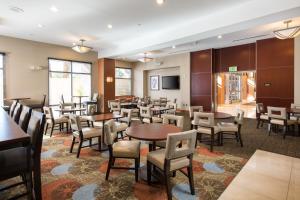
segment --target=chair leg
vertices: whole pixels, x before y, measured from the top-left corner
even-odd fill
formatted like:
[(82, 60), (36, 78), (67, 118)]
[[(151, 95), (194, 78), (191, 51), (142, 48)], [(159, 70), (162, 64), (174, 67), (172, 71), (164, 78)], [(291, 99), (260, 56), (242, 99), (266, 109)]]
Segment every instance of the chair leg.
[(32, 196), (32, 187), (33, 189), (32, 185), (32, 181), (33, 183), (32, 178), (32, 173), (30, 172), (26, 174), (26, 184), (27, 182), (26, 186), (28, 195), (27, 196), (28, 200), (32, 200), (33, 199)]
[(283, 139), (285, 139), (287, 131), (287, 127), (285, 125), (283, 128)]
[(52, 124), (51, 127), (50, 137), (52, 137), (52, 135), (54, 130), (54, 126), (56, 125)]
[(35, 162), (33, 168), (33, 179), (34, 187), (35, 199), (42, 199), (42, 192), (41, 185), (42, 187), (41, 178), (41, 169), (40, 160), (39, 160)]
[(164, 173), (165, 179), (166, 189), (168, 200), (172, 200), (171, 186), (170, 183), (170, 175), (169, 171), (165, 171)]
[(109, 175), (113, 160), (113, 159), (110, 155), (108, 164), (107, 169), (106, 176), (106, 180), (108, 180)]
[(268, 127), (268, 131), (270, 137), (272, 126), (269, 122)]
[(77, 158), (79, 158), (80, 153), (82, 146), (83, 141), (80, 139), (80, 140), (77, 153)]
[(91, 148), (92, 144), (92, 138), (90, 138), (89, 141), (89, 145)]
[(101, 141), (102, 143), (101, 138), (102, 137), (98, 137), (98, 145), (99, 151), (100, 151), (102, 147), (101, 146)]
[(151, 164), (148, 160), (147, 163), (147, 182), (149, 186), (151, 182), (151, 178), (152, 174), (151, 176), (152, 169), (151, 168)]
[(260, 124), (260, 120), (258, 118), (257, 121), (257, 127), (256, 128), (258, 129)]
[(211, 137), (210, 150), (212, 152), (213, 152), (214, 140), (214, 135), (212, 132)]
[(50, 124), (46, 123), (44, 134), (45, 136), (47, 134), (48, 126)]
[(241, 147), (243, 147), (243, 143), (241, 135), (241, 134), (240, 130), (238, 133), (238, 137), (240, 142)]
[(138, 182), (138, 173), (140, 162), (140, 158), (136, 158), (135, 161), (135, 181)]
[(187, 168), (189, 181), (191, 193), (193, 195), (195, 195), (194, 182), (193, 175), (193, 171), (192, 162), (190, 162), (190, 164)]
[(75, 143), (75, 139), (76, 139), (73, 135), (72, 142), (70, 149), (70, 153), (74, 152), (73, 151), (73, 148)]

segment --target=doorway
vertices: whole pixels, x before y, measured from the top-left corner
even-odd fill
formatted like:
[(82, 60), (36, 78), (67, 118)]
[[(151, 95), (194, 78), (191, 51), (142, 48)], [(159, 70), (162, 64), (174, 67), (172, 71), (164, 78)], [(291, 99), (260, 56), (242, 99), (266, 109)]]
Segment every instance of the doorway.
[(236, 109), (241, 109), (245, 111), (245, 117), (250, 118), (256, 118), (256, 71), (244, 71), (242, 72), (232, 72), (220, 73), (216, 74), (216, 103), (218, 112), (223, 112), (228, 113), (232, 115), (236, 115)]

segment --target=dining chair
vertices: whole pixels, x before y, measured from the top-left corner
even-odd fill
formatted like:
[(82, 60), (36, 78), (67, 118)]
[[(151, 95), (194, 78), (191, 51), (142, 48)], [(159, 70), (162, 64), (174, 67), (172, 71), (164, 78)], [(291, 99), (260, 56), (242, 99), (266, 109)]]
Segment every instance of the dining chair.
[(194, 125), (195, 127), (196, 125), (193, 119), (194, 119), (194, 113), (197, 112), (203, 112), (203, 106), (189, 106), (189, 114), (191, 122), (191, 129), (194, 129)]
[(94, 93), (90, 101), (84, 101), (83, 104), (87, 109), (88, 110), (90, 106), (95, 106), (96, 110), (95, 111), (96, 113), (98, 109), (97, 108), (99, 98), (99, 94), (98, 93)]
[(210, 141), (209, 139), (210, 145), (210, 150), (212, 153), (215, 140), (215, 135), (217, 135), (218, 143), (220, 143), (220, 132), (219, 127), (215, 125), (214, 118), (214, 113), (195, 112), (194, 113), (194, 121), (196, 126), (197, 134), (196, 148), (197, 144), (198, 139), (201, 143), (202, 141), (202, 135), (209, 135), (210, 137)]
[(257, 128), (259, 128), (260, 124), (262, 128), (263, 124), (268, 122), (269, 120), (268, 114), (266, 112), (265, 114), (265, 109), (263, 103), (257, 103), (256, 106), (256, 114), (257, 124)]
[(141, 106), (140, 109), (140, 119), (142, 123), (162, 123), (162, 118), (154, 116), (153, 115), (152, 111), (150, 106), (144, 107)]
[(268, 129), (269, 135), (271, 134), (272, 130), (272, 129), (274, 126), (277, 132), (279, 126), (282, 126), (283, 128), (283, 138), (285, 139), (287, 133), (287, 129), (291, 126), (294, 126), (298, 124), (299, 123), (295, 120), (292, 120), (288, 119), (286, 108), (282, 107), (273, 107), (269, 106), (268, 108), (267, 106), (269, 120)]
[(67, 132), (69, 127), (68, 122), (68, 118), (64, 116), (61, 116), (57, 118), (54, 117), (52, 108), (50, 107), (46, 107), (46, 105), (43, 109), (46, 116), (46, 120), (45, 135), (47, 134), (47, 129), (48, 131), (49, 126), (51, 126), (50, 136), (51, 138), (55, 127), (55, 126), (59, 125), (59, 130), (62, 131), (62, 129), (65, 123), (67, 126)]
[[(290, 116), (290, 119), (293, 120), (298, 120), (298, 121), (300, 125), (299, 117), (300, 119), (300, 114), (294, 114)], [(293, 104), (295, 103), (291, 104), (291, 109), (300, 109), (300, 104)]]
[(13, 116), (14, 110), (17, 104), (17, 101), (13, 101), (10, 107), (9, 114), (10, 118), (11, 117)]
[[(101, 149), (101, 145), (102, 129), (97, 128), (89, 127), (82, 128), (80, 120), (80, 116), (78, 116), (74, 114), (70, 114), (69, 119), (69, 123), (70, 123), (73, 135), (72, 141), (70, 149), (70, 153), (74, 152), (73, 151), (73, 148), (75, 143), (79, 143), (77, 154), (77, 158), (79, 158), (81, 150), (81, 148), (89, 147), (93, 146), (98, 145), (99, 150)], [(94, 138), (98, 138), (98, 143), (94, 144), (92, 143)], [(89, 141), (89, 145), (87, 146), (83, 146), (83, 142), (85, 141)], [(78, 142), (75, 140), (79, 140)]]
[(160, 97), (160, 100), (159, 98), (160, 105), (161, 107), (165, 107), (168, 101), (166, 97)]
[[(166, 124), (173, 124), (178, 127), (182, 129), (183, 131), (184, 120), (184, 116), (178, 116), (170, 114), (165, 114), (163, 115), (162, 116), (163, 122), (161, 123)], [(163, 148), (167, 147), (166, 146), (166, 141), (157, 141), (156, 144), (156, 146)], [(177, 145), (182, 145), (180, 144), (179, 144)]]
[(18, 124), (21, 112), (22, 112), (22, 104), (18, 103), (17, 104), (15, 107), (13, 114), (12, 119)]
[(122, 139), (124, 139), (123, 131), (124, 132), (129, 126), (130, 128), (132, 116), (132, 109), (126, 109), (122, 108), (121, 110), (121, 114), (122, 118), (120, 118), (117, 122), (116, 120), (116, 125), (118, 134), (120, 134)]
[(42, 99), (40, 103), (34, 104), (29, 104), (28, 106), (32, 108), (33, 109), (38, 109), (42, 112), (43, 112), (43, 108), (45, 105), (47, 95), (45, 94), (44, 94)]
[[(140, 166), (140, 141), (134, 140), (126, 141), (128, 140), (117, 141), (117, 129), (116, 124), (114, 120), (110, 120), (104, 123), (104, 141), (107, 146), (108, 146), (109, 152), (109, 158), (107, 170), (106, 175), (106, 180), (108, 180), (111, 168), (112, 169), (128, 169), (135, 170), (135, 180), (137, 183), (138, 179), (138, 170)], [(134, 167), (122, 167), (114, 166), (116, 158), (134, 159), (135, 163)]]
[[(20, 176), (23, 178), (21, 182), (5, 187), (1, 187), (0, 192), (22, 184), (26, 185), (27, 192), (18, 195), (11, 199), (19, 198), (26, 195), (28, 196), (28, 199), (33, 199), (32, 194), (32, 187), (36, 191), (35, 196), (36, 199), (41, 199), (41, 176), (40, 159), (42, 142), (43, 134), (43, 130), (45, 122), (45, 118), (44, 114), (36, 111), (32, 111), (28, 126), (27, 133), (31, 139), (31, 145), (28, 147), (18, 147), (6, 150), (0, 151), (0, 158), (1, 162), (0, 169), (0, 180), (4, 180)], [(33, 173), (33, 181), (32, 181), (32, 171)], [(34, 182), (34, 188), (32, 186)]]
[[(167, 195), (168, 199), (171, 200), (172, 198), (170, 179), (172, 172), (177, 172), (175, 171), (180, 170), (183, 174), (189, 178), (189, 181), (191, 193), (193, 196), (195, 193), (193, 175), (193, 155), (195, 147), (196, 139), (196, 130), (192, 130), (184, 132), (171, 134), (167, 135), (166, 147), (165, 149), (155, 150), (157, 151), (152, 151), (147, 154), (147, 180), (148, 184), (151, 184), (152, 166), (156, 167), (163, 172), (166, 187)], [(183, 143), (183, 147), (177, 147), (179, 142)], [(182, 169), (187, 167), (187, 174)]]
[(239, 109), (237, 111), (237, 115), (234, 119), (234, 122), (229, 123), (223, 122), (218, 123), (219, 130), (221, 135), (221, 144), (223, 144), (224, 135), (229, 134), (231, 135), (234, 134), (237, 141), (238, 143), (239, 141), (242, 148), (243, 146), (243, 142), (241, 134), (241, 128), (243, 124), (244, 116), (244, 111)]
[(177, 104), (172, 102), (167, 102), (167, 103), (165, 107), (171, 110), (166, 110), (167, 115), (168, 114), (172, 114), (175, 115), (176, 113), (177, 108)]
[(115, 114), (120, 114), (121, 110), (121, 105), (120, 101), (110, 101), (110, 112), (111, 112)]
[(21, 114), (20, 115), (19, 121), (18, 123), (20, 127), (21, 127), (24, 132), (26, 132), (28, 127), (28, 125), (30, 118), (32, 110), (33, 109), (27, 106), (23, 105)]

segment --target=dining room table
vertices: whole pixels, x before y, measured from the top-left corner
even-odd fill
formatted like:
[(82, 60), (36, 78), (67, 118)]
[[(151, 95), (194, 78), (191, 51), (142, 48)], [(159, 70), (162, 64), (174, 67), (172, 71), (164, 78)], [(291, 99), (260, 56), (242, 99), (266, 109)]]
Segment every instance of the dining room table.
[[(71, 97), (75, 98), (74, 97), (79, 99), (79, 108), (81, 108), (82, 102), (82, 98), (85, 98), (90, 96), (84, 95), (76, 95)], [(80, 113), (81, 116), (82, 111), (79, 111)]]
[(20, 101), (24, 100), (28, 100), (32, 98), (29, 97), (15, 97), (11, 98), (5, 98), (4, 101), (10, 100), (11, 101), (17, 101), (17, 103)]
[(76, 112), (80, 112), (80, 116), (81, 114), (81, 112), (87, 110), (84, 108), (58, 108), (60, 109), (55, 109), (55, 111), (60, 112), (62, 115), (66, 113), (71, 113), (75, 114)]
[(155, 107), (151, 108), (151, 110), (152, 111), (154, 115), (159, 115), (157, 116), (161, 117), (161, 115), (165, 113), (167, 110), (171, 110), (173, 108), (163, 107)]

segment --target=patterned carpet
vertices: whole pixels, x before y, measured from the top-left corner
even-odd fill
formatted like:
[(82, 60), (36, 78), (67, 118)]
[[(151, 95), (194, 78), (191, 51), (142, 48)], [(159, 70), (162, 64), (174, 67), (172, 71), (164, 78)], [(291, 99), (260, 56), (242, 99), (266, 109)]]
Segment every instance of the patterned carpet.
[[(42, 173), (43, 195), (43, 200), (73, 199), (77, 200), (108, 199), (124, 199), (129, 200), (140, 199), (145, 200), (166, 199), (165, 186), (161, 183), (155, 183), (150, 186), (141, 178), (137, 184), (134, 180), (134, 172), (130, 170), (112, 170), (108, 181), (104, 181), (108, 158), (108, 152), (101, 153), (89, 148), (82, 149), (80, 158), (76, 159), (77, 146), (74, 147), (74, 153), (70, 155), (69, 150), (71, 139), (71, 135), (56, 132), (52, 138), (44, 139), (42, 158)], [(198, 199), (205, 200), (212, 200), (217, 199), (244, 165), (249, 157), (254, 153), (256, 149), (260, 149), (295, 157), (300, 157), (300, 137), (288, 136), (284, 141), (281, 135), (273, 133), (269, 137), (265, 127), (256, 130), (255, 121), (249, 119), (245, 121), (242, 130), (242, 135), (244, 142), (244, 146), (242, 149), (235, 140), (225, 140), (223, 146), (215, 147), (215, 153), (208, 152), (208, 146), (204, 144), (200, 144), (195, 152), (193, 165), (194, 177), (196, 192), (195, 196), (190, 195), (188, 180), (185, 176), (178, 172), (175, 178), (172, 178), (173, 190), (172, 188), (173, 199), (180, 200)], [(146, 144), (143, 144), (141, 150), (141, 164), (140, 177), (146, 177), (145, 170), (145, 164), (148, 148)], [(129, 166), (134, 165), (130, 160), (120, 159), (115, 163), (125, 166)], [(7, 199), (11, 194), (4, 192), (0, 194), (0, 199)], [(0, 187), (5, 184), (16, 180), (8, 180), (10, 181), (0, 182)], [(24, 186), (20, 186), (19, 191), (24, 190)], [(14, 194), (17, 190), (11, 190)]]

